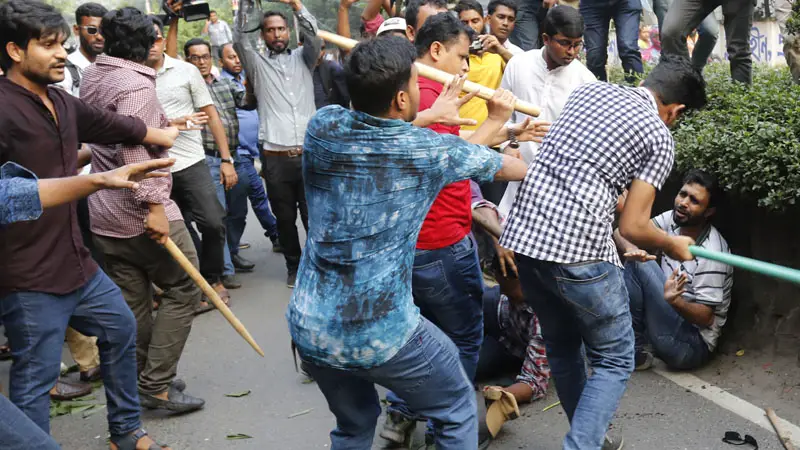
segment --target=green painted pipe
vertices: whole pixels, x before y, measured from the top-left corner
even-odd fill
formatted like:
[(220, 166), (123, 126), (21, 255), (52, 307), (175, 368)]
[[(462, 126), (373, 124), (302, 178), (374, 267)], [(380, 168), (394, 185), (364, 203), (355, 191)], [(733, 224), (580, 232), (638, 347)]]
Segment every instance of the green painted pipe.
[(697, 257), (701, 257), (717, 261), (742, 269), (773, 277), (798, 284), (800, 284), (800, 270), (758, 260), (723, 252), (715, 251), (693, 245), (688, 248), (692, 254)]

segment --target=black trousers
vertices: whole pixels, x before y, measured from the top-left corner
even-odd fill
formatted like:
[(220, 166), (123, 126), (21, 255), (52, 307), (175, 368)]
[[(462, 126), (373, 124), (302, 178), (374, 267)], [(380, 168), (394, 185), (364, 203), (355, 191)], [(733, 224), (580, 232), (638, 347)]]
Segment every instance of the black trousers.
[(178, 205), (187, 220), (193, 220), (202, 237), (202, 244), (198, 251), (200, 263), (200, 273), (213, 284), (219, 281), (223, 275), (224, 263), (224, 248), (226, 244), (225, 211), (217, 197), (214, 182), (220, 182), (211, 179), (210, 171), (204, 159), (188, 168), (172, 174), (173, 182), (171, 197)]
[(304, 189), (302, 173), (302, 156), (289, 157), (288, 155), (270, 155), (268, 151), (262, 151), (262, 174), (266, 182), (268, 199), (272, 210), (277, 220), (279, 239), (289, 272), (296, 272), (299, 265), (301, 253), (301, 247), (296, 225), (298, 209), (304, 226), (308, 232), (308, 213)]

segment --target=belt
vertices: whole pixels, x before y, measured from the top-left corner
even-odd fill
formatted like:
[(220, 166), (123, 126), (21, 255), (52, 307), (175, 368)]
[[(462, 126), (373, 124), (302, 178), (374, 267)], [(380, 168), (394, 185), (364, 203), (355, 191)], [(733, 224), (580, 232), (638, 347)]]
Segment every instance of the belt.
[(302, 155), (303, 151), (303, 147), (294, 148), (289, 150), (281, 151), (262, 150), (262, 154), (267, 157), (276, 157), (280, 156), (292, 158), (297, 157)]

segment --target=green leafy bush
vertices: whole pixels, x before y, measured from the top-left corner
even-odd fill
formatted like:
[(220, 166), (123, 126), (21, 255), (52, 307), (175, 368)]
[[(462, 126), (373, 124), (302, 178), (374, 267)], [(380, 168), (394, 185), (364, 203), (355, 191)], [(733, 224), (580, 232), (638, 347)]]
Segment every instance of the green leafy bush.
[[(709, 102), (706, 108), (686, 114), (673, 131), (676, 147), (675, 173), (683, 173), (690, 168), (703, 168), (715, 174), (726, 191), (743, 198), (755, 200), (760, 206), (773, 210), (780, 211), (798, 203), (800, 196), (800, 86), (793, 84), (788, 68), (773, 68), (762, 65), (754, 65), (753, 82), (752, 86), (731, 82), (728, 63), (711, 63), (704, 70)], [(608, 77), (612, 82), (623, 84), (625, 76), (620, 68), (610, 68)]]
[(748, 87), (731, 81), (727, 64), (715, 64), (706, 68), (705, 73), (709, 103), (705, 109), (687, 114), (673, 132), (676, 144), (676, 170), (682, 172), (690, 168), (703, 168), (716, 174), (727, 191), (757, 200), (759, 205), (774, 210), (783, 210), (796, 203), (800, 193), (800, 109), (800, 86), (794, 85), (787, 68), (778, 69), (755, 65), (753, 85)]

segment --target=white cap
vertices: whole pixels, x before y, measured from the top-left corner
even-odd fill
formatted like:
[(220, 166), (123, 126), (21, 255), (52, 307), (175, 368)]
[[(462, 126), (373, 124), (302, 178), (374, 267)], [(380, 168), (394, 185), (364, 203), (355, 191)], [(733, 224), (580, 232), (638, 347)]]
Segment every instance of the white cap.
[(386, 19), (380, 26), (377, 31), (376, 36), (380, 36), (382, 34), (386, 32), (393, 31), (400, 31), (405, 32), (407, 27), (405, 19), (400, 17), (391, 17), (393, 18)]

